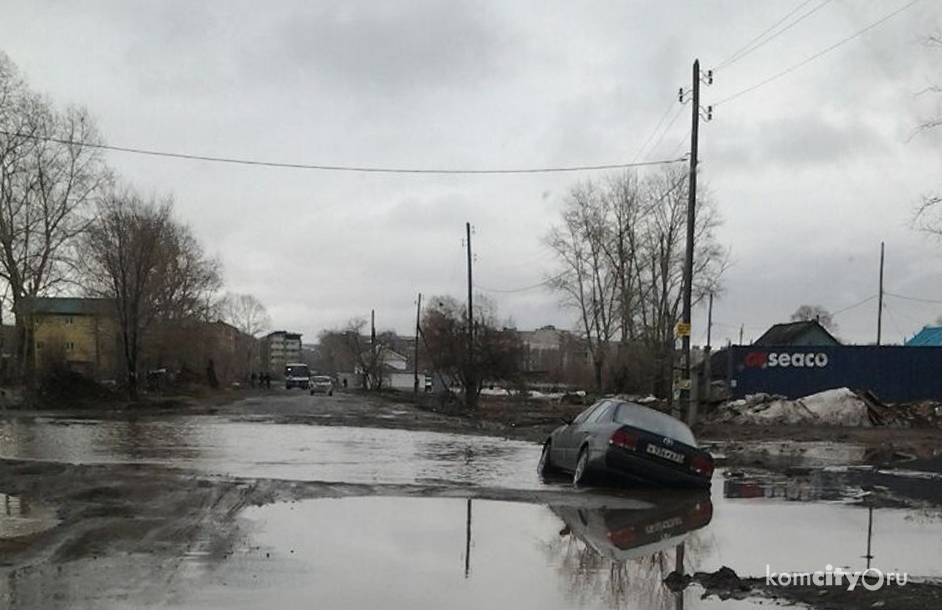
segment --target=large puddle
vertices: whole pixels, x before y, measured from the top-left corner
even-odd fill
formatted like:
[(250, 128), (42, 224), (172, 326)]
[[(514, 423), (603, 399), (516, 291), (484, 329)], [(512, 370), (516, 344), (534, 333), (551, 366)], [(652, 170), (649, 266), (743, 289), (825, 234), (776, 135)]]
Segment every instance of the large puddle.
[(446, 482), (453, 484), (533, 489), (542, 486), (533, 468), (540, 451), (534, 444), (491, 437), (404, 430), (242, 422), (206, 417), (182, 417), (163, 420), (127, 421), (37, 418), (0, 421), (0, 458), (41, 460), (71, 463), (135, 463), (164, 465), (229, 476), (336, 482), (401, 484)]
[(670, 592), (661, 581), (679, 566), (686, 572), (712, 571), (726, 564), (742, 575), (762, 575), (765, 570), (824, 570), (826, 564), (861, 570), (869, 565), (922, 577), (942, 577), (942, 527), (937, 516), (892, 509), (869, 510), (845, 505), (788, 503), (776, 500), (724, 500), (718, 489), (712, 497), (695, 494), (673, 495), (649, 509), (588, 509), (569, 504), (551, 506), (481, 500), (373, 497), (311, 500), (249, 508), (237, 516), (240, 534), (229, 539), (222, 555), (148, 553), (136, 555), (81, 557), (53, 566), (43, 566), (0, 574), (0, 598), (10, 610), (65, 608), (123, 609), (149, 607), (180, 609), (280, 608), (284, 609), (331, 608), (449, 609), (680, 608), (755, 607), (756, 601), (700, 600), (701, 591), (694, 586), (681, 595)]
[[(207, 610), (238, 608), (526, 609), (601, 608), (752, 608), (759, 602), (702, 600), (696, 587), (675, 595), (661, 581), (679, 566), (687, 573), (729, 566), (744, 576), (762, 576), (767, 572), (824, 570), (828, 565), (860, 570), (870, 566), (920, 577), (942, 578), (942, 518), (939, 511), (866, 507), (849, 501), (865, 490), (830, 487), (813, 477), (725, 478), (718, 472), (711, 494), (645, 493), (632, 503), (622, 497), (601, 509), (565, 483), (546, 485), (535, 476), (538, 446), (500, 439), (412, 431), (233, 422), (220, 418), (177, 418), (134, 422), (33, 419), (0, 422), (0, 457), (83, 463), (130, 463), (178, 466), (214, 474), (284, 479), (391, 484), (439, 483), (450, 487), (558, 490), (558, 503), (546, 505), (472, 499), (364, 497), (277, 503), (231, 511), (209, 501), (183, 505), (189, 513), (136, 515), (133, 505), (117, 516), (104, 514), (73, 526), (65, 552), (11, 570), (0, 560), (0, 607), (18, 610), (169, 608)], [(6, 513), (0, 513), (0, 539), (13, 528), (49, 526), (47, 508), (31, 508), (11, 496)], [(836, 450), (825, 447), (814, 456), (829, 464)]]

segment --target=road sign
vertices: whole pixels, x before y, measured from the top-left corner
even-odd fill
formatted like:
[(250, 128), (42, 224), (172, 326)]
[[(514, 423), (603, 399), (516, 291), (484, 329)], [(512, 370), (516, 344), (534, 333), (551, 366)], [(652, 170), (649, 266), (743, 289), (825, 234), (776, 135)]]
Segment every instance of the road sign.
[(676, 325), (675, 330), (676, 336), (681, 337), (689, 337), (691, 333), (691, 327), (690, 323), (678, 322)]
[(674, 383), (674, 390), (691, 390), (691, 379), (676, 379)]

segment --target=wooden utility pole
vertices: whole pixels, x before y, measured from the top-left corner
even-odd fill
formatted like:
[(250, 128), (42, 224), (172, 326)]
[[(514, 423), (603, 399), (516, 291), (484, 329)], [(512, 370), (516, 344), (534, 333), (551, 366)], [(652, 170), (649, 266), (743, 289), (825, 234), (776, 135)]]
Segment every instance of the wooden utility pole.
[(419, 292), (417, 303), (416, 323), (414, 345), (414, 393), (419, 393), (419, 376), (418, 372), (419, 368), (419, 341), (421, 329), (420, 324), (422, 294)]
[(741, 325), (739, 335), (739, 345), (743, 345), (744, 335), (744, 325)]
[(466, 580), (469, 577), (470, 573), (470, 557), (472, 542), (472, 499), (468, 498), (467, 502), (466, 517), (466, 536), (465, 555), (464, 576)]
[(698, 140), (700, 109), (699, 97), (700, 89), (700, 74), (699, 61), (695, 60), (692, 67), (692, 119), (686, 237), (686, 247), (683, 280), (683, 305), (682, 320), (683, 326), (681, 334), (682, 342), (682, 376), (680, 388), (680, 408), (686, 403), (688, 424), (694, 423), (696, 405), (695, 398), (691, 390), (691, 357), (690, 330), (692, 302), (692, 291), (696, 210), (697, 167), (698, 161)]
[(712, 318), (713, 302), (714, 298), (714, 294), (712, 291), (709, 293), (708, 310), (708, 318), (707, 341), (707, 347), (709, 348), (711, 345)]
[(468, 385), (470, 386), (465, 388), (466, 396), (466, 405), (470, 407), (473, 403), (471, 397), (474, 390), (473, 386), (477, 383), (476, 375), (474, 371), (474, 349), (473, 345), (474, 339), (473, 298), (472, 259), (471, 227), (470, 222), (466, 222), (467, 267), (467, 327), (468, 352), (467, 356), (468, 360)]
[[(374, 369), (378, 367), (378, 363), (376, 361), (376, 341), (375, 318), (375, 309), (371, 309), (371, 322), (370, 345), (370, 367)], [(367, 376), (366, 381), (370, 382), (370, 374), (374, 375), (374, 381), (377, 375), (377, 370), (372, 370)]]
[(884, 242), (881, 242), (879, 276), (879, 289), (878, 306), (877, 329), (876, 344), (877, 346), (881, 345), (882, 323), (883, 302), (884, 294)]
[(713, 303), (714, 295), (712, 291), (709, 294), (708, 317), (707, 340), (704, 352), (703, 374), (702, 378), (705, 383), (705, 389), (698, 387), (698, 391), (701, 398), (705, 399), (708, 403), (711, 399), (712, 380), (711, 359), (711, 340), (712, 318)]

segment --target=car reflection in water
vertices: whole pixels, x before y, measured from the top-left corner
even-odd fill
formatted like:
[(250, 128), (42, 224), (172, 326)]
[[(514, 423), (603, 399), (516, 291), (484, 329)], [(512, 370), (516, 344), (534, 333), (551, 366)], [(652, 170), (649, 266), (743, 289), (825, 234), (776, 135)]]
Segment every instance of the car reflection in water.
[(709, 524), (713, 513), (712, 503), (708, 494), (695, 494), (673, 499), (645, 510), (629, 509), (591, 509), (566, 506), (550, 506), (551, 510), (564, 521), (567, 527), (561, 534), (571, 533), (600, 554), (616, 561), (624, 561), (650, 555), (662, 550), (671, 549), (685, 540), (690, 533)]
[(614, 608), (629, 605), (648, 608), (683, 608), (685, 594), (671, 592), (662, 582), (671, 571), (696, 571), (699, 558), (707, 552), (707, 543), (694, 534), (712, 521), (713, 507), (709, 494), (704, 492), (687, 492), (658, 496), (651, 508), (586, 508), (567, 505), (551, 505), (550, 510), (564, 522), (557, 541), (548, 547), (557, 557), (571, 593), (581, 603), (588, 597), (595, 597)]

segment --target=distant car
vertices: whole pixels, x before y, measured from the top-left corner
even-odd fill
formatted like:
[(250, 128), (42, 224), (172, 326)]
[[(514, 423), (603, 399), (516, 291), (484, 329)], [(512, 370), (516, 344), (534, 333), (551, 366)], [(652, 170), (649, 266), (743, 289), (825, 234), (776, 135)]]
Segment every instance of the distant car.
[(662, 486), (709, 488), (714, 468), (712, 455), (698, 447), (693, 434), (687, 425), (675, 418), (650, 408), (617, 399), (605, 399), (596, 403), (556, 430), (545, 441), (538, 468), (541, 475), (548, 476), (560, 471), (569, 472), (575, 485), (584, 485), (595, 476), (607, 475), (614, 478)]
[(285, 389), (298, 388), (304, 390), (309, 388), (310, 384), (310, 371), (308, 365), (301, 363), (288, 363), (285, 368)]
[(330, 376), (316, 375), (311, 378), (310, 385), (310, 394), (313, 395), (316, 393), (323, 393), (331, 397), (333, 393), (333, 382)]

